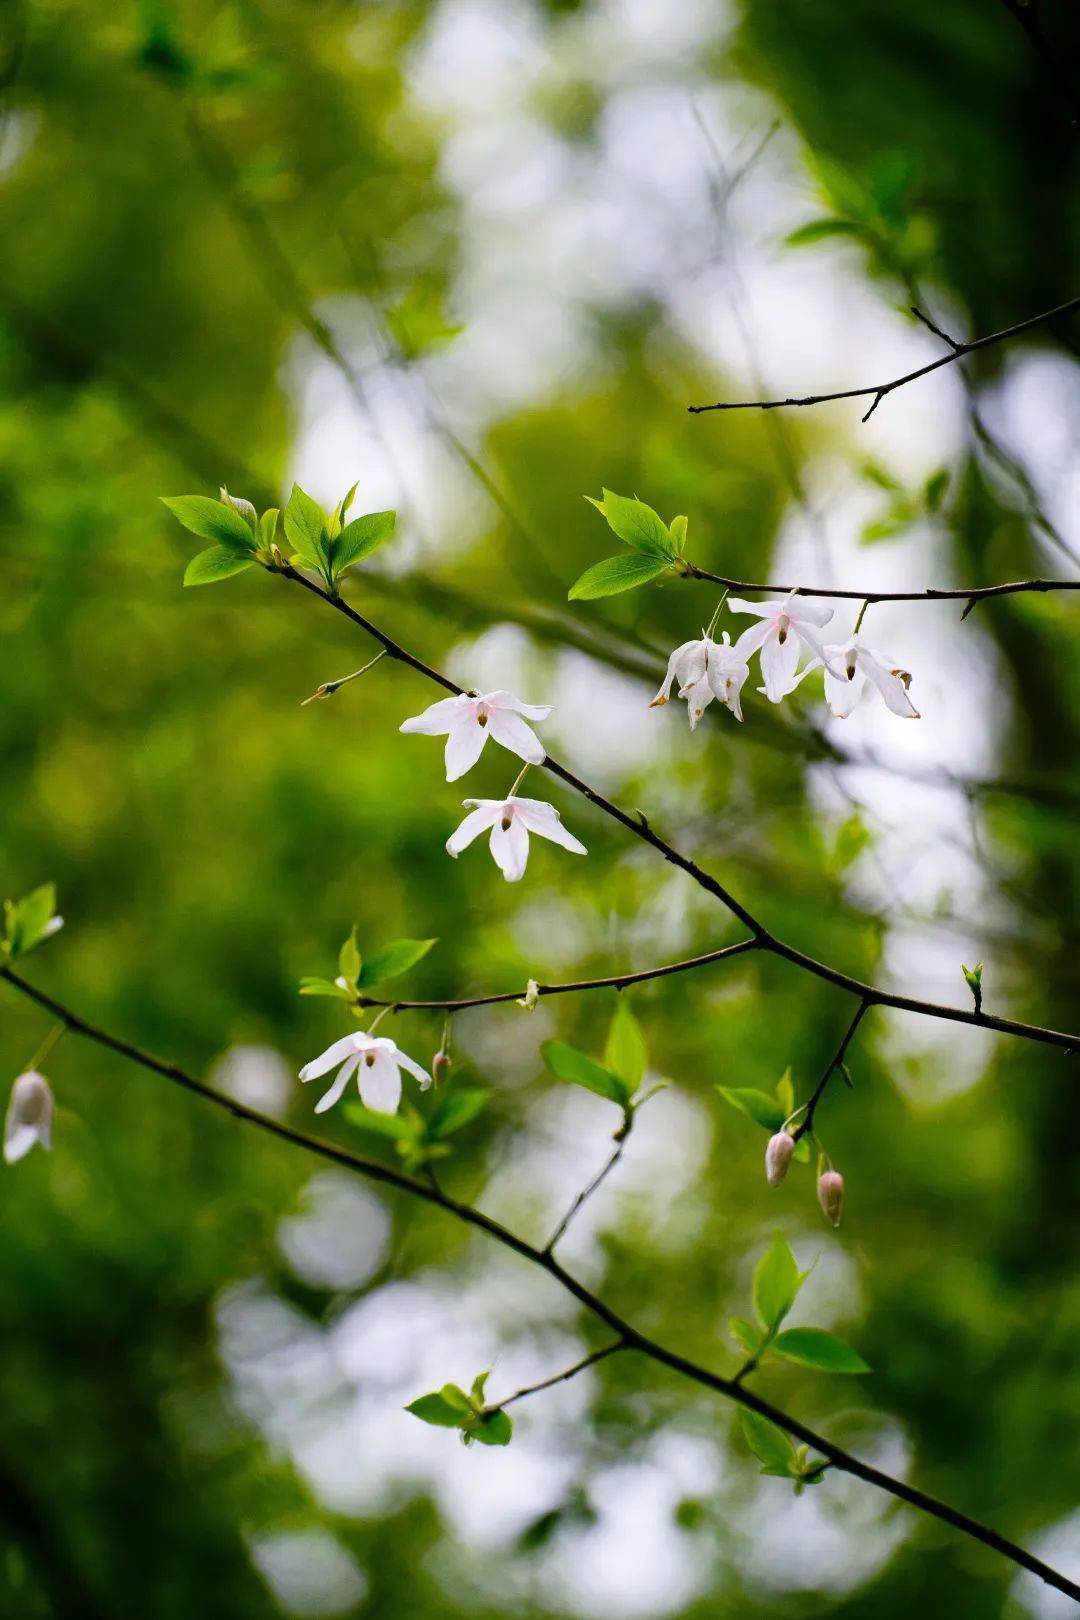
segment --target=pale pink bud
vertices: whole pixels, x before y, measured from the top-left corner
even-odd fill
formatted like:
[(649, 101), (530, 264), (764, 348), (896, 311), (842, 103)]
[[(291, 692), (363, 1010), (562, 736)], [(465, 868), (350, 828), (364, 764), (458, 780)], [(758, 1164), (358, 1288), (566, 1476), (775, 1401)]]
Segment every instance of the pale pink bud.
[(830, 1169), (823, 1172), (818, 1179), (817, 1190), (819, 1202), (824, 1213), (834, 1227), (838, 1227), (841, 1219), (844, 1191), (844, 1183), (842, 1175), (837, 1171)]
[(436, 1087), (449, 1075), (452, 1064), (450, 1056), (445, 1050), (441, 1049), (435, 1053), (432, 1062), (432, 1077)]
[(765, 1159), (766, 1178), (769, 1186), (774, 1187), (780, 1184), (786, 1176), (795, 1146), (794, 1138), (787, 1130), (782, 1129), (771, 1137), (767, 1145)]

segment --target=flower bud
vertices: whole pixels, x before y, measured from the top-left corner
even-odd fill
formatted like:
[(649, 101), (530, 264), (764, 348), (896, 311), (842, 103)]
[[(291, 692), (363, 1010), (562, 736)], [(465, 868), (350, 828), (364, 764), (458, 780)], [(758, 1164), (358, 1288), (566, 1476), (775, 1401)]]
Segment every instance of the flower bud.
[(53, 1097), (47, 1080), (34, 1070), (20, 1075), (14, 1082), (5, 1119), (3, 1149), (4, 1160), (10, 1165), (23, 1158), (39, 1141), (45, 1149), (51, 1148), (51, 1133), (53, 1114)]
[(842, 1175), (833, 1169), (828, 1169), (819, 1176), (817, 1187), (818, 1198), (821, 1208), (832, 1225), (837, 1228), (840, 1224), (844, 1193), (844, 1183)]
[(441, 1049), (434, 1054), (432, 1061), (432, 1078), (436, 1087), (444, 1081), (449, 1074), (452, 1063), (449, 1053)]
[(785, 1129), (781, 1129), (769, 1139), (766, 1150), (765, 1165), (767, 1184), (772, 1187), (778, 1186), (786, 1176), (795, 1146), (794, 1137)]

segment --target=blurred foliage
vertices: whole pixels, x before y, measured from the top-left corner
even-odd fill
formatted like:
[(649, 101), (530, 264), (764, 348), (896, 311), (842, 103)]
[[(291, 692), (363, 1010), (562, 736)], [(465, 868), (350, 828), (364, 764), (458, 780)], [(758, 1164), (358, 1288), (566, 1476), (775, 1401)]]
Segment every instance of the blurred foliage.
[[(180, 588), (190, 548), (157, 497), (222, 484), (262, 506), (283, 505), (295, 475), (304, 379), (371, 345), (437, 428), (422, 366), (460, 342), (454, 288), (469, 265), (468, 213), (446, 175), (450, 135), (416, 88), (415, 59), (455, 4), (16, 0), (4, 14), (0, 167), (0, 600), (6, 894), (55, 881), (67, 927), (26, 965), (35, 980), (104, 1025), (203, 1073), (234, 1042), (273, 1047), (294, 1071), (343, 1029), (336, 1003), (297, 996), (300, 977), (326, 973), (352, 923), (364, 956), (399, 938), (438, 937), (400, 993), (434, 997), (644, 966), (735, 938), (717, 908), (577, 800), (559, 803), (591, 851), (586, 873), (540, 843), (516, 889), (476, 850), (451, 863), (442, 852), (462, 795), (442, 781), (440, 750), (396, 733), (431, 697), (418, 676), (384, 663), (325, 703), (299, 700), (371, 656), (349, 625), (256, 568), (207, 592)], [(250, 1553), (260, 1535), (321, 1525), (355, 1555), (371, 1586), (352, 1614), (444, 1617), (567, 1612), (533, 1573), (550, 1552), (597, 1522), (593, 1475), (673, 1426), (730, 1448), (719, 1494), (688, 1494), (673, 1513), (680, 1547), (713, 1560), (715, 1584), (678, 1610), (692, 1617), (789, 1613), (899, 1617), (943, 1593), (956, 1620), (999, 1612), (1012, 1571), (989, 1555), (916, 1524), (867, 1583), (776, 1597), (745, 1571), (730, 1515), (758, 1478), (731, 1412), (626, 1357), (599, 1367), (573, 1480), (509, 1545), (477, 1552), (445, 1529), (433, 1501), (397, 1498), (354, 1515), (324, 1502), (279, 1436), (238, 1402), (220, 1345), (220, 1304), (236, 1286), (263, 1285), (316, 1330), (393, 1276), (476, 1278), (486, 1251), (441, 1216), (388, 1198), (394, 1233), (384, 1271), (351, 1290), (297, 1276), (281, 1249), (281, 1222), (302, 1207), (312, 1166), (72, 1036), (48, 1060), (59, 1105), (54, 1148), (4, 1173), (0, 1190), (0, 1614), (239, 1618), (278, 1612)], [(1080, 1476), (1069, 1433), (1080, 1332), (1076, 1228), (1078, 1121), (1066, 1059), (1016, 1042), (986, 1046), (976, 1085), (950, 1085), (962, 1036), (869, 1018), (849, 1058), (857, 1090), (830, 1090), (819, 1121), (848, 1185), (849, 1214), (836, 1238), (821, 1225), (804, 1165), (766, 1194), (762, 1134), (715, 1090), (773, 1092), (788, 1065), (801, 1098), (830, 1058), (851, 1006), (778, 960), (744, 960), (633, 992), (655, 1072), (672, 1083), (637, 1125), (628, 1159), (674, 1093), (689, 1099), (706, 1166), (678, 1197), (609, 1194), (594, 1270), (615, 1307), (689, 1356), (733, 1369), (726, 1326), (779, 1219), (800, 1255), (843, 1253), (840, 1329), (873, 1367), (858, 1400), (903, 1426), (919, 1483), (1027, 1543), (1076, 1507)], [(1062, 112), (1003, 4), (743, 0), (737, 21), (655, 71), (663, 81), (757, 94), (806, 144), (806, 242), (780, 251), (850, 254), (885, 299), (902, 306), (928, 285), (980, 333), (1054, 304), (1075, 291), (1079, 208)], [(349, 585), (404, 644), (459, 671), (484, 654), (490, 626), (516, 625), (524, 695), (544, 696), (562, 637), (633, 677), (643, 707), (688, 619), (680, 581), (566, 609), (566, 590), (604, 543), (586, 495), (607, 485), (689, 518), (701, 562), (751, 577), (766, 570), (794, 498), (768, 419), (726, 417), (723, 434), (688, 423), (686, 402), (716, 394), (718, 378), (668, 320), (658, 291), (587, 311), (594, 360), (497, 411), (476, 444), (441, 436), (446, 455), (479, 504), (459, 533), (456, 498), (441, 496), (439, 546), (401, 500), (402, 558)], [(859, 879), (879, 836), (868, 812), (823, 816), (807, 770), (831, 755), (804, 706), (774, 714), (758, 702), (745, 727), (706, 723), (690, 748), (672, 707), (657, 717), (657, 763), (589, 765), (593, 719), (584, 703), (563, 733), (584, 773), (656, 815), (788, 940), (867, 978), (879, 971), (895, 908)], [(986, 962), (986, 999), (1063, 1028), (1075, 1022), (1077, 639), (1068, 603), (1015, 598), (975, 616), (996, 685), (978, 696), (1003, 718), (997, 776), (1037, 792), (972, 793), (970, 809), (1001, 905), (958, 926)], [(457, 1196), (478, 1198), (566, 1091), (543, 1074), (544, 1037), (596, 1053), (613, 1005), (582, 997), (459, 1017), (451, 1091), (409, 1103), (405, 1157), (437, 1168)], [(948, 479), (910, 490), (886, 468), (866, 480), (880, 539), (931, 522), (944, 559), (972, 583), (1048, 570), (1034, 525), (973, 446)], [(582, 150), (597, 148), (623, 48), (617, 9), (580, 3), (519, 8), (545, 64), (522, 111)], [(816, 1425), (854, 1423), (851, 1397), (802, 1367), (769, 1365), (760, 1387)], [(799, 420), (786, 441), (797, 471), (822, 449), (865, 462), (854, 427)], [(1, 1041), (12, 1078), (46, 1033), (40, 1014), (8, 992)], [(961, 945), (948, 903), (918, 925), (955, 959), (954, 980), (927, 989), (962, 1000)], [(441, 1019), (410, 1012), (394, 1019), (395, 1038), (424, 1063), (441, 1042)], [(321, 1123), (337, 1139), (396, 1158), (355, 1104)], [(1080, 11), (1063, 0), (1040, 9), (1063, 60), (1076, 59)], [(488, 750), (467, 791), (505, 792), (505, 763)], [(516, 1218), (536, 1238), (548, 1216), (521, 1187)], [(978, 357), (974, 386), (1000, 375), (1004, 352)], [(286, 1107), (307, 1122), (311, 1099), (296, 1085)], [(492, 1323), (491, 1358), (514, 1327)], [(832, 1475), (805, 1499), (829, 1503)]]

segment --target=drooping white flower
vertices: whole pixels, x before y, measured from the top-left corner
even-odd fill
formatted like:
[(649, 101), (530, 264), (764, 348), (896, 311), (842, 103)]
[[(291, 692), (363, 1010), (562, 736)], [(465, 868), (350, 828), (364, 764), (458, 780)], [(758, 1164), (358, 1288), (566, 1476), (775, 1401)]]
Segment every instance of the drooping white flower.
[(813, 605), (804, 598), (793, 594), (784, 599), (754, 603), (728, 597), (727, 605), (732, 611), (755, 615), (762, 621), (746, 630), (735, 644), (733, 651), (745, 661), (756, 651), (760, 651), (760, 665), (766, 695), (774, 704), (779, 702), (797, 685), (799, 653), (804, 649), (813, 657), (827, 664), (826, 654), (817, 631), (832, 618), (832, 609)]
[(731, 645), (729, 635), (725, 631), (720, 644), (705, 635), (701, 640), (684, 643), (671, 654), (664, 681), (651, 706), (662, 706), (669, 701), (672, 686), (677, 680), (679, 697), (687, 700), (690, 729), (695, 729), (705, 709), (715, 696), (738, 718), (742, 719), (740, 692), (749, 672), (745, 658)]
[(511, 795), (504, 800), (471, 799), (464, 801), (464, 807), (472, 809), (446, 843), (446, 850), (455, 858), (484, 831), (491, 829), (490, 847), (492, 856), (508, 882), (518, 881), (525, 872), (529, 850), (529, 833), (535, 833), (577, 854), (587, 854), (586, 847), (563, 827), (559, 813), (549, 802)]
[(321, 1054), (301, 1069), (299, 1077), (304, 1082), (321, 1076), (338, 1066), (338, 1072), (330, 1088), (316, 1104), (315, 1113), (323, 1113), (340, 1099), (353, 1075), (357, 1074), (359, 1094), (365, 1106), (375, 1111), (393, 1114), (398, 1110), (402, 1088), (400, 1069), (404, 1069), (416, 1078), (423, 1090), (432, 1085), (432, 1078), (420, 1065), (400, 1050), (392, 1039), (358, 1031), (335, 1042)]
[(551, 714), (552, 705), (527, 705), (507, 691), (500, 690), (484, 694), (462, 694), (438, 701), (417, 716), (406, 720), (400, 727), (400, 732), (427, 735), (446, 735), (445, 759), (447, 782), (459, 779), (479, 759), (489, 735), (528, 764), (541, 764), (545, 757), (544, 747), (526, 721), (543, 721)]
[(825, 696), (832, 713), (840, 719), (849, 716), (869, 682), (877, 689), (888, 708), (903, 718), (920, 718), (908, 695), (909, 674), (896, 666), (895, 662), (874, 651), (853, 636), (847, 643), (825, 646)]
[(23, 1158), (38, 1142), (46, 1149), (51, 1148), (51, 1136), (54, 1106), (52, 1093), (46, 1078), (36, 1071), (29, 1071), (18, 1076), (13, 1085), (5, 1120), (3, 1153), (4, 1161), (11, 1165)]

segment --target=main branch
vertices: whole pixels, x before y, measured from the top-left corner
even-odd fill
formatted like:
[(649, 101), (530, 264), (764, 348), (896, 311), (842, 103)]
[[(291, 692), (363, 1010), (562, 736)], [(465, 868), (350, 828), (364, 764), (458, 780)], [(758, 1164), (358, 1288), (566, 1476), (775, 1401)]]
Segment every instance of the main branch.
[(539, 1249), (492, 1217), (401, 1171), (295, 1129), (218, 1092), (174, 1063), (161, 1059), (95, 1025), (21, 977), (9, 967), (0, 967), (0, 978), (63, 1023), (68, 1030), (185, 1089), (237, 1118), (295, 1147), (371, 1180), (397, 1189), (437, 1207), (463, 1223), (478, 1230), (549, 1275), (588, 1312), (612, 1330), (622, 1348), (635, 1350), (654, 1362), (769, 1419), (801, 1443), (816, 1449), (834, 1466), (966, 1534), (1080, 1603), (1080, 1586), (998, 1532), (945, 1503), (857, 1458), (734, 1380), (722, 1376), (659, 1343), (631, 1325), (561, 1265), (549, 1251)]
[(713, 583), (732, 591), (840, 599), (863, 601), (873, 604), (887, 602), (924, 602), (963, 600), (972, 605), (983, 599), (1029, 593), (1040, 594), (1080, 590), (1080, 581), (1032, 579), (979, 587), (955, 588), (933, 588), (911, 591), (876, 591), (755, 582), (731, 579), (686, 562), (680, 571), (685, 577)]

